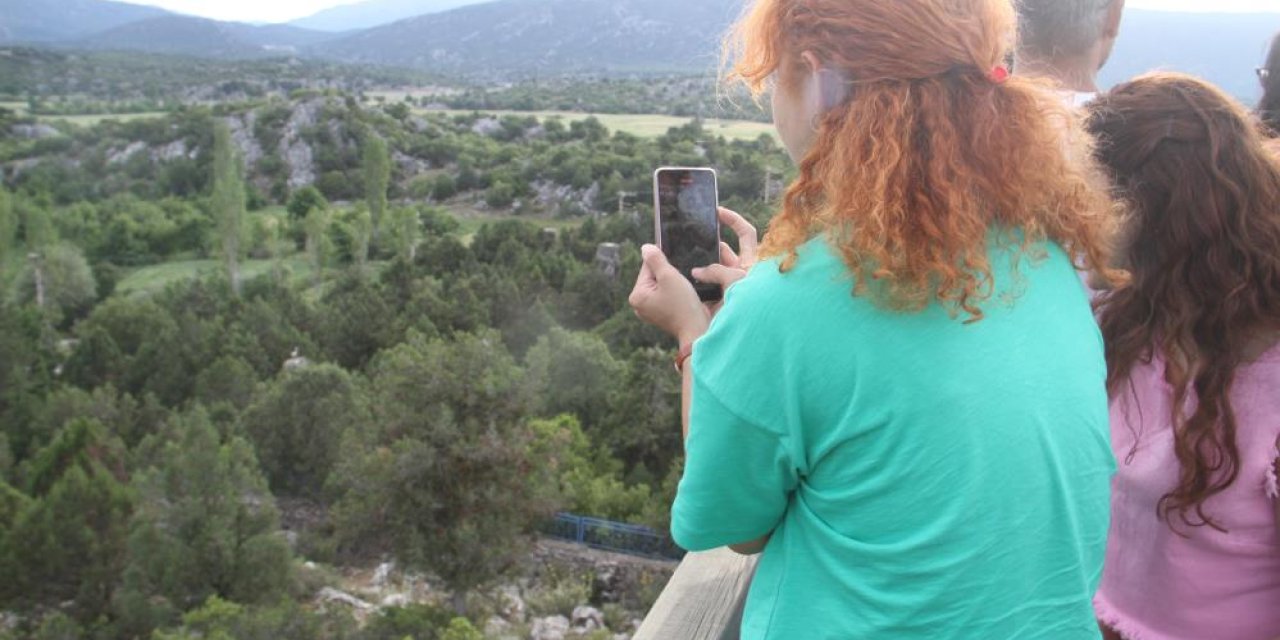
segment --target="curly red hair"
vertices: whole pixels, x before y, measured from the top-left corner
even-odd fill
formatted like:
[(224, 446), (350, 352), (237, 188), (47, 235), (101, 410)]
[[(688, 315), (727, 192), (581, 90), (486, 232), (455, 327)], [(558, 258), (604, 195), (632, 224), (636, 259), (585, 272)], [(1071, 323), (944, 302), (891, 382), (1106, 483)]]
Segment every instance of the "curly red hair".
[(1000, 84), (991, 79), (992, 70), (1003, 63), (1012, 44), (1016, 20), (1010, 0), (759, 0), (746, 13), (725, 41), (730, 80), (742, 81), (758, 98), (769, 79), (785, 65), (793, 65), (791, 77), (802, 77), (802, 53), (809, 52), (851, 81), (850, 97), (821, 117), (815, 144), (800, 164), (798, 179), (788, 188), (781, 213), (771, 222), (762, 250), (764, 256), (784, 256), (783, 270), (793, 267), (798, 247), (820, 232), (830, 234), (855, 278), (855, 295), (871, 290), (873, 300), (900, 311), (919, 310), (936, 300), (977, 320), (983, 316), (979, 305), (993, 293), (987, 241), (993, 230), (1021, 231), (1023, 248), (1045, 239), (1056, 241), (1085, 267), (1105, 275), (1115, 211), (1106, 180), (1090, 159), (1089, 141), (1066, 102), (1042, 84), (1018, 76)]

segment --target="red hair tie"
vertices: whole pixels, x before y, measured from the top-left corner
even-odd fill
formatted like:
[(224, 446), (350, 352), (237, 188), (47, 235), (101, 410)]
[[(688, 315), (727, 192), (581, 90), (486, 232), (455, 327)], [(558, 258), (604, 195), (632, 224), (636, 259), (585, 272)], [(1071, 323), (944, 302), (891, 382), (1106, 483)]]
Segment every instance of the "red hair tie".
[(990, 81), (997, 85), (1006, 83), (1010, 77), (1010, 71), (1005, 65), (998, 65), (989, 72), (988, 77)]

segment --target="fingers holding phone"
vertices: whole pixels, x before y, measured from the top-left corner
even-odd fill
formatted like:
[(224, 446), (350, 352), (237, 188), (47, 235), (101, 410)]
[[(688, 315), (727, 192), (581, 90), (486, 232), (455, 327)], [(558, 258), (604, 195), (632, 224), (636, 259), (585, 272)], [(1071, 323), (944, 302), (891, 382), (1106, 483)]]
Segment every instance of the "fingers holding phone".
[(663, 252), (653, 245), (644, 245), (642, 249), (642, 266), (635, 285), (628, 301), (639, 318), (677, 338), (682, 344), (691, 342), (704, 333), (710, 321), (710, 315), (697, 294), (691, 282), (669, 262)]
[(717, 212), (718, 220), (722, 225), (731, 229), (737, 235), (739, 242), (739, 251), (735, 253), (726, 243), (721, 242), (721, 263), (729, 267), (745, 270), (749, 270), (757, 262), (758, 240), (758, 233), (756, 228), (740, 214), (724, 207), (719, 207)]

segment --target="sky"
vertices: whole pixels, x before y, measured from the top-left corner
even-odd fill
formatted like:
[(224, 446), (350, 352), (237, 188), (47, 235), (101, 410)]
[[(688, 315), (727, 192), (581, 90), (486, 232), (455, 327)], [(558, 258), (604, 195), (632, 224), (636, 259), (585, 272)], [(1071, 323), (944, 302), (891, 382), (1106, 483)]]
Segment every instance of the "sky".
[[(223, 20), (254, 22), (283, 22), (307, 16), (327, 8), (343, 4), (350, 4), (358, 0), (251, 0), (127, 0), (132, 3), (158, 6), (176, 12)], [(1127, 7), (1176, 11), (1245, 12), (1267, 11), (1280, 13), (1280, 0), (1127, 0)]]

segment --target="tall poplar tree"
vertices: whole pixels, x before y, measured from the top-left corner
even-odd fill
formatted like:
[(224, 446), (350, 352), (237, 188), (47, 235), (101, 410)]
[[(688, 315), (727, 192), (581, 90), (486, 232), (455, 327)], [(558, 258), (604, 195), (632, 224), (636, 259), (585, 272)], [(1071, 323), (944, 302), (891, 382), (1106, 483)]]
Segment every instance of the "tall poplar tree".
[(388, 191), (391, 171), (389, 151), (386, 142), (371, 130), (366, 133), (363, 146), (363, 165), (365, 182), (366, 200), (372, 220), (373, 240), (377, 242), (383, 224), (388, 202)]
[(235, 295), (239, 296), (241, 288), (239, 263), (242, 251), (242, 239), (246, 197), (241, 160), (232, 142), (229, 128), (225, 122), (217, 122), (214, 131), (214, 151), (212, 207), (228, 277)]

